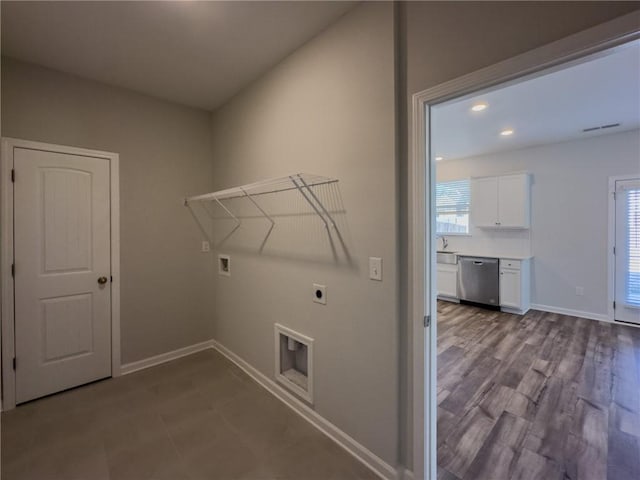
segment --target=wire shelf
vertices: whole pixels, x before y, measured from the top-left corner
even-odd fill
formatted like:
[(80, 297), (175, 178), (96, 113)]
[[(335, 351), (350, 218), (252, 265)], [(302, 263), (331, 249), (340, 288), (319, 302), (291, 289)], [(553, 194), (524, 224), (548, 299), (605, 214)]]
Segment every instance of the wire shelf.
[(311, 174), (299, 173), (271, 179), (263, 180), (249, 184), (196, 196), (184, 198), (184, 205), (191, 209), (191, 203), (198, 202), (215, 202), (236, 222), (235, 231), (241, 224), (241, 220), (235, 216), (222, 201), (238, 198), (247, 198), (262, 214), (271, 224), (270, 233), (275, 224), (274, 220), (260, 205), (255, 197), (266, 194), (297, 190), (320, 218), (327, 229), (331, 227), (335, 229), (336, 225), (328, 211), (311, 187), (336, 183), (339, 179)]

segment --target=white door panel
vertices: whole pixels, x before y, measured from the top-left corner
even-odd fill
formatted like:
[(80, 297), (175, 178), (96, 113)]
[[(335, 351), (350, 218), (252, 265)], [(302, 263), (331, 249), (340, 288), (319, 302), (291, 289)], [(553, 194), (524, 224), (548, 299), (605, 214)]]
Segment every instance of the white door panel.
[(16, 397), (18, 403), (49, 394), (111, 375), (111, 339), (110, 282), (98, 284), (99, 277), (110, 278), (110, 206), (109, 163), (107, 159), (21, 148), (16, 148), (13, 155), (16, 180), (14, 187), (15, 283)]

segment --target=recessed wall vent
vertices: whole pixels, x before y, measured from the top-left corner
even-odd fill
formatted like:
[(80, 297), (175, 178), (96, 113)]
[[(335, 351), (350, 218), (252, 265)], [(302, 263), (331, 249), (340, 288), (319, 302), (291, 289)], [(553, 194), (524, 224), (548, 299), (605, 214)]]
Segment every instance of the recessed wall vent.
[(313, 339), (303, 335), (279, 324), (275, 324), (275, 375), (278, 382), (297, 395), (310, 403), (313, 403)]
[(617, 127), (621, 125), (620, 123), (612, 123), (614, 124), (609, 124), (598, 126), (586, 128), (581, 131), (585, 132), (585, 133), (599, 130), (603, 129), (607, 129)]

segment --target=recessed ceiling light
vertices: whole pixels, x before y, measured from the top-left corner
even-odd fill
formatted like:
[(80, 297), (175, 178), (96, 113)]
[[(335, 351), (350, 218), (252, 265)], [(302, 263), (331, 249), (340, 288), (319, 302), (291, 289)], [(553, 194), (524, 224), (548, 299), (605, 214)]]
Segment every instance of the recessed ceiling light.
[(505, 129), (500, 132), (501, 137), (502, 136), (509, 136), (513, 134), (514, 132), (514, 130), (512, 129)]
[(488, 106), (488, 104), (484, 103), (478, 103), (474, 105), (473, 105), (471, 109), (471, 110), (475, 112), (479, 112), (485, 110)]
[(436, 156), (435, 159), (436, 161), (440, 161), (443, 160), (444, 157), (440, 156)]

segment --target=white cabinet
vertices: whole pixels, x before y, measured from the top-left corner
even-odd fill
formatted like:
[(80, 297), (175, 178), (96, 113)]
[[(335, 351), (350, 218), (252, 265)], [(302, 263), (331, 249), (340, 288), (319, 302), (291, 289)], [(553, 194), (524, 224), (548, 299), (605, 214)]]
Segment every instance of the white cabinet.
[(530, 309), (530, 295), (529, 291), (530, 287), (530, 260), (520, 260), (500, 259), (500, 305), (504, 311), (523, 314)]
[(436, 277), (438, 297), (448, 297), (454, 299), (458, 299), (457, 288), (458, 265), (446, 264), (437, 264), (437, 279)]
[(501, 268), (500, 273), (500, 306), (520, 309), (521, 303), (521, 276), (519, 270), (505, 269)]
[(485, 227), (489, 226), (493, 227), (497, 226), (498, 220), (498, 177), (486, 177), (471, 179), (470, 189), (471, 193), (470, 208), (472, 225), (479, 227)]
[(471, 201), (470, 205), (472, 226), (486, 228), (529, 228), (530, 222), (530, 182), (528, 173), (492, 177), (472, 178), (471, 183)]
[(498, 177), (498, 220), (500, 228), (528, 228), (530, 223), (530, 183), (528, 174), (518, 174)]

